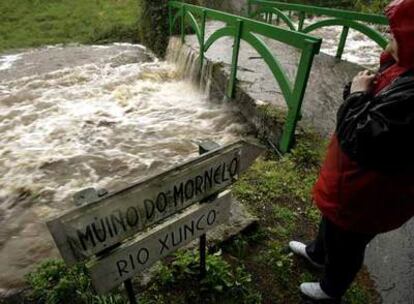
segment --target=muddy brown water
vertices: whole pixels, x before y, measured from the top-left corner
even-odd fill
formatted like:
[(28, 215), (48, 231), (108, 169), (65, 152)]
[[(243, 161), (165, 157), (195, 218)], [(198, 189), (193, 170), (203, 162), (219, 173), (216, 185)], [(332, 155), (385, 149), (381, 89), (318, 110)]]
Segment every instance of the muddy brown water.
[(23, 276), (44, 258), (59, 257), (45, 224), (47, 219), (73, 207), (72, 195), (85, 187), (105, 188), (111, 191), (124, 187), (138, 180), (157, 173), (185, 160), (197, 156), (199, 141), (210, 140), (223, 144), (237, 140), (249, 131), (235, 110), (226, 104), (208, 102), (208, 90), (200, 90), (197, 85), (182, 77), (182, 73), (188, 73), (194, 63), (192, 58), (176, 58), (181, 65), (160, 61), (140, 45), (116, 44), (104, 46), (56, 46), (0, 56), (0, 270), (0, 291), (3, 295), (13, 292), (23, 285)]
[[(189, 81), (182, 79), (181, 75), (193, 75), (196, 68), (194, 54), (171, 53), (170, 59), (178, 65), (160, 62), (139, 45), (116, 44), (108, 46), (89, 46), (53, 47), (0, 56), (0, 224), (0, 289), (4, 295), (23, 285), (22, 277), (40, 260), (58, 255), (44, 224), (45, 219), (73, 207), (71, 196), (77, 191), (89, 186), (102, 187), (112, 190), (164, 169), (197, 154), (197, 141), (211, 139), (223, 143), (230, 142), (246, 133), (247, 129), (236, 110), (224, 105), (207, 102), (209, 89), (208, 70), (202, 74), (208, 78), (201, 91)], [(368, 248), (366, 263), (386, 304), (414, 304), (414, 227), (412, 221), (401, 229), (377, 237)], [(304, 109), (315, 122), (324, 122), (320, 127), (324, 134), (332, 131), (337, 103), (330, 105), (331, 100), (340, 96), (336, 81), (326, 77), (310, 78), (310, 88), (317, 85), (319, 89), (315, 91), (328, 106), (315, 106), (306, 98)], [(358, 33), (351, 32), (343, 59), (375, 69), (380, 50)], [(343, 62), (339, 65), (321, 54), (315, 61), (336, 76), (345, 74), (348, 81), (360, 67)], [(329, 28), (315, 33), (325, 38), (321, 51), (333, 56), (336, 51), (336, 40), (341, 32), (339, 28)], [(264, 82), (262, 72), (242, 67), (254, 58), (248, 55), (245, 63), (242, 58), (239, 76), (255, 80), (250, 89), (254, 89)], [(216, 48), (211, 56), (225, 62), (229, 61), (224, 52), (232, 45), (229, 39), (228, 45)], [(261, 89), (253, 92), (260, 99), (274, 98), (277, 93), (273, 88), (268, 92)], [(284, 62), (282, 53), (282, 64), (289, 66), (292, 62)]]

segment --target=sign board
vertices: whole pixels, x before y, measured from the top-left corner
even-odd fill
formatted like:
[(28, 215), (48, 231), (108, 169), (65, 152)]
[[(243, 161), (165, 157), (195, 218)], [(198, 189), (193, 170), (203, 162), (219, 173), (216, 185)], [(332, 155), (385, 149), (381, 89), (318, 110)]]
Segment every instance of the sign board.
[(261, 147), (241, 141), (223, 147), (202, 155), (181, 165), (122, 190), (106, 196), (102, 199), (75, 209), (49, 222), (48, 227), (63, 258), (69, 264), (86, 259), (116, 246), (126, 239), (147, 228), (154, 225), (183, 210), (191, 205), (225, 189), (235, 181), (241, 172), (245, 171), (263, 150)]
[(231, 196), (228, 190), (220, 194), (214, 202), (195, 205), (188, 208), (182, 213), (174, 216), (150, 231), (137, 236), (135, 239), (124, 244), (111, 252), (111, 254), (91, 262), (87, 265), (91, 276), (93, 285), (96, 291), (101, 294), (110, 290), (145, 269), (149, 267), (157, 261), (189, 243), (204, 234), (209, 230), (227, 221), (230, 216), (230, 210)]

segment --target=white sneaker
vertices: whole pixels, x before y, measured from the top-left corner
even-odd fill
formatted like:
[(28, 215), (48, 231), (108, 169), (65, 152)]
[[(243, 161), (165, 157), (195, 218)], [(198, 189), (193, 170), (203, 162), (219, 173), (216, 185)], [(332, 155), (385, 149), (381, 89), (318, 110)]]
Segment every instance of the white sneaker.
[(310, 258), (306, 251), (306, 245), (300, 242), (295, 241), (291, 241), (290, 243), (289, 241), (289, 248), (290, 248), (292, 252), (305, 258), (315, 267), (320, 268), (324, 268), (325, 266), (314, 261)]
[(311, 299), (316, 300), (330, 300), (334, 299), (326, 294), (322, 289), (320, 285), (320, 283), (302, 283), (300, 286), (300, 290), (303, 294)]

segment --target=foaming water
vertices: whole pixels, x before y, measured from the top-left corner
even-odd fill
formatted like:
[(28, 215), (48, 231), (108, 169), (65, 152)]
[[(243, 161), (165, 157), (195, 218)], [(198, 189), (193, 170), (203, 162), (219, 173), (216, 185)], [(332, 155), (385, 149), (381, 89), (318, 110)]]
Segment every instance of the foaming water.
[(188, 47), (182, 45), (180, 38), (176, 37), (171, 37), (168, 46), (166, 59), (168, 62), (175, 63), (177, 67), (177, 72), (182, 78), (187, 80), (193, 83), (198, 86), (203, 93), (206, 98), (210, 98), (211, 89), (212, 81), (212, 74), (213, 64), (212, 64), (206, 60), (204, 61), (202, 66), (200, 66), (199, 53)]
[(22, 56), (18, 54), (16, 55), (8, 55), (0, 56), (0, 71), (3, 70), (5, 70), (11, 68), (14, 62), (19, 60), (21, 57)]
[[(379, 65), (379, 56), (383, 50), (378, 44), (368, 37), (356, 30), (350, 29), (346, 42), (345, 49), (342, 58), (344, 60), (355, 63), (370, 69), (376, 69)], [(323, 42), (321, 48), (321, 52), (325, 53), (332, 56), (336, 56), (340, 38), (343, 27), (339, 26), (332, 26), (320, 28), (310, 33), (312, 35), (323, 38)], [(327, 18), (317, 17), (312, 18), (305, 18), (305, 26), (307, 26), (324, 20)], [(298, 21), (293, 22), (297, 28), (298, 25)], [(378, 28), (381, 31), (380, 25)]]
[[(236, 113), (225, 105), (208, 102), (207, 95), (191, 82), (183, 79), (182, 74), (197, 74), (193, 58), (187, 58), (187, 65), (181, 62), (177, 64), (158, 61), (141, 46), (117, 44), (103, 47), (88, 46), (49, 48), (16, 55), (22, 65), (31, 66), (24, 75), (18, 66), (8, 66), (8, 75), (0, 75), (0, 186), (0, 288), (3, 292), (22, 286), (22, 277), (41, 259), (58, 255), (44, 223), (46, 219), (74, 206), (71, 200), (73, 194), (86, 187), (106, 188), (111, 192), (197, 155), (198, 148), (197, 143), (203, 140), (213, 140), (221, 144), (233, 142), (248, 131)], [(38, 64), (53, 64), (53, 57), (58, 62), (55, 67), (32, 66)], [(80, 64), (73, 56), (74, 52), (79, 56)], [(192, 65), (192, 70), (185, 69)]]

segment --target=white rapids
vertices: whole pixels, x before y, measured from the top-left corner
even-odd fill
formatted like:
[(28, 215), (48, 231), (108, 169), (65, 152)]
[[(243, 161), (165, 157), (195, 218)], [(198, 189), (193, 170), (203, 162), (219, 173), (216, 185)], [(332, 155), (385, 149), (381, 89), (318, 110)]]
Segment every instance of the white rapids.
[(45, 258), (58, 256), (45, 224), (46, 219), (74, 206), (71, 200), (73, 194), (86, 187), (105, 188), (111, 191), (121, 188), (197, 155), (199, 141), (213, 140), (221, 144), (232, 142), (244, 135), (248, 130), (234, 110), (223, 104), (208, 102), (208, 96), (189, 81), (182, 79), (175, 64), (159, 61), (140, 45), (116, 44), (107, 46), (89, 46), (51, 47), (0, 57), (0, 170), (0, 291), (4, 292), (22, 286), (23, 275), (32, 269), (35, 263)]
[[(383, 50), (377, 43), (361, 33), (353, 29), (350, 29), (346, 42), (342, 60), (343, 60), (358, 64), (367, 68), (372, 69), (378, 68), (380, 55)], [(321, 49), (322, 52), (335, 57), (336, 55), (343, 26), (330, 26), (318, 29), (308, 34), (323, 38)], [(306, 18), (304, 24), (305, 27), (328, 18), (321, 17), (313, 17), (311, 18)], [(298, 22), (297, 19), (294, 23), (296, 29), (298, 26)], [(381, 27), (377, 25), (377, 29), (381, 31)], [(280, 25), (286, 27), (281, 21)]]

